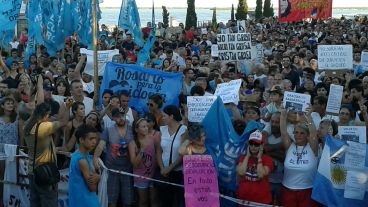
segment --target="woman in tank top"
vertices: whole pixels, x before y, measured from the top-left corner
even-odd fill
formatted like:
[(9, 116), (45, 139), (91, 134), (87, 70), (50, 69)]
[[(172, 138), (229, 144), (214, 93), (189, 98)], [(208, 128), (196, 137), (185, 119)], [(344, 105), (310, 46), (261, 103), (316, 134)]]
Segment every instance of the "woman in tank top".
[(282, 106), (281, 112), (280, 123), (281, 135), (284, 148), (287, 151), (284, 163), (284, 177), (282, 182), (283, 186), (281, 192), (281, 197), (282, 205), (286, 207), (291, 206), (306, 206), (311, 207), (318, 206), (318, 203), (312, 200), (311, 196), (314, 179), (317, 170), (318, 160), (318, 147), (317, 130), (313, 123), (311, 115), (312, 111), (310, 107), (307, 109), (307, 113), (304, 115), (306, 124), (302, 122), (294, 126), (294, 135), (295, 141), (292, 140), (287, 130), (287, 111)]

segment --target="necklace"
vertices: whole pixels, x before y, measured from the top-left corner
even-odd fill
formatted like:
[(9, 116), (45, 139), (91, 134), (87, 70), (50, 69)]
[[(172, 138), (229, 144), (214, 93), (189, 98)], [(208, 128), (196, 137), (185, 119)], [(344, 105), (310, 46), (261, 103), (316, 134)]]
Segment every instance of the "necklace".
[(298, 165), (300, 161), (301, 161), (304, 149), (305, 149), (306, 145), (304, 146), (303, 147), (301, 152), (299, 154), (298, 150), (298, 146), (296, 145), (295, 144), (296, 148), (296, 153), (297, 159), (297, 163)]

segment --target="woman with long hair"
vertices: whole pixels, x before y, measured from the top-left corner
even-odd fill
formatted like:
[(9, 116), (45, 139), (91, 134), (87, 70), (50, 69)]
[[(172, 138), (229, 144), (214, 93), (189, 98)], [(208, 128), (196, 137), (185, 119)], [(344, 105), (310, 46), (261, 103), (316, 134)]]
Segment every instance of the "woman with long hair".
[(74, 134), (76, 129), (83, 124), (85, 115), (85, 107), (83, 103), (81, 102), (74, 102), (72, 106), (72, 110), (73, 118), (71, 121), (69, 121), (65, 129), (64, 146), (63, 151), (74, 151), (75, 146), (76, 142), (75, 134)]
[[(133, 166), (133, 173), (139, 175), (150, 178), (154, 176), (156, 164), (156, 146), (157, 144), (154, 139), (149, 132), (148, 121), (142, 117), (133, 123), (133, 129), (134, 138), (129, 144), (129, 149), (130, 159)], [(137, 188), (139, 200), (138, 205), (140, 207), (157, 206), (155, 197), (155, 190), (152, 181), (140, 178), (134, 177), (134, 186)]]
[(2, 100), (0, 107), (0, 143), (5, 144), (9, 144), (18, 145), (20, 142), (18, 134), (18, 124), (16, 108), (16, 101), (11, 98), (7, 97)]
[(161, 112), (161, 107), (163, 106), (164, 102), (164, 100), (162, 96), (158, 94), (154, 94), (150, 96), (147, 102), (147, 106), (150, 113), (152, 113), (155, 117), (156, 121), (160, 127), (164, 125), (163, 120), (162, 121), (163, 116)]
[(311, 196), (314, 179), (317, 170), (318, 162), (318, 144), (317, 131), (312, 119), (311, 114), (312, 111), (310, 107), (307, 110), (305, 123), (299, 123), (294, 126), (294, 140), (287, 131), (287, 111), (282, 107), (280, 110), (281, 114), (280, 121), (281, 136), (283, 145), (286, 151), (286, 157), (284, 163), (284, 175), (282, 183), (283, 186), (281, 190), (281, 199), (282, 205), (286, 207), (291, 206), (308, 206), (313, 207), (319, 204), (311, 199)]

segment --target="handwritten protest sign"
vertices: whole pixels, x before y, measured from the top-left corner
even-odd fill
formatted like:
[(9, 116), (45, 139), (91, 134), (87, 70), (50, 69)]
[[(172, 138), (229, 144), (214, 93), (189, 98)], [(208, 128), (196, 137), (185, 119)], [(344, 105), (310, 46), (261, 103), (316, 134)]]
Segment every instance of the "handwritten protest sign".
[(159, 94), (164, 98), (165, 102), (164, 106), (169, 105), (178, 105), (178, 97), (182, 89), (182, 73), (169, 73), (142, 67), (137, 65), (125, 64), (119, 64), (107, 62), (100, 90), (100, 105), (102, 98), (102, 92), (106, 89), (111, 89), (115, 93), (122, 90), (127, 90), (131, 97), (129, 104), (129, 106), (134, 108), (139, 113), (144, 113), (148, 111), (148, 109), (146, 104), (149, 97), (154, 94)]
[(366, 177), (366, 173), (362, 171), (361, 172), (357, 171), (348, 170), (347, 172), (345, 185), (344, 194), (344, 198), (355, 199), (359, 200), (363, 200), (366, 190), (366, 183), (364, 182), (362, 182), (362, 178)]
[(207, 34), (208, 33), (207, 28), (201, 28), (201, 32), (202, 36), (203, 34)]
[(241, 79), (236, 79), (238, 80), (233, 80), (229, 82), (220, 84), (218, 84), (214, 95), (216, 96), (220, 96), (224, 104), (225, 103), (233, 103), (238, 104), (239, 100), (239, 91), (241, 84)]
[(361, 55), (361, 64), (364, 66), (368, 66), (368, 52), (362, 52)]
[(219, 200), (219, 194), (218, 185), (217, 174), (211, 155), (188, 155), (183, 157), (184, 175), (185, 201), (187, 207), (220, 207)]
[(191, 122), (202, 122), (203, 119), (206, 115), (213, 103), (217, 98), (217, 96), (188, 96), (187, 98), (188, 116), (188, 120)]
[(292, 110), (300, 112), (306, 112), (306, 108), (310, 105), (311, 96), (310, 95), (297, 93), (291, 92), (285, 92), (284, 95), (283, 101), (283, 105), (285, 108), (286, 109)]
[(264, 54), (264, 49), (263, 44), (259, 43), (257, 44), (256, 44), (254, 52), (255, 52), (254, 56), (252, 53), (252, 57), (255, 57), (256, 63), (262, 63)]
[(343, 86), (331, 84), (330, 86), (330, 90), (327, 103), (326, 110), (327, 113), (338, 114), (340, 110), (343, 93)]
[(214, 57), (218, 57), (218, 45), (214, 44), (211, 46), (211, 56)]
[(359, 143), (352, 141), (347, 141), (348, 145), (347, 151), (345, 153), (345, 159), (344, 166), (348, 169), (356, 169), (360, 170), (364, 168), (365, 166), (366, 155), (367, 151), (366, 144)]
[[(107, 62), (112, 60), (113, 56), (119, 54), (119, 50), (117, 49), (113, 50), (98, 51), (98, 75), (101, 76), (104, 74), (105, 67)], [(93, 52), (92, 50), (88, 50), (84, 48), (81, 48), (80, 51), (81, 54), (85, 54), (87, 57), (87, 61), (84, 72), (88, 74), (93, 76), (94, 75), (93, 58)]]
[(333, 70), (346, 69), (352, 69), (353, 67), (353, 57), (352, 59), (353, 54), (352, 45), (318, 45), (318, 63), (319, 69)]
[(366, 143), (367, 136), (366, 135), (366, 127), (364, 126), (339, 126), (338, 129), (338, 133), (341, 139), (348, 141), (352, 141), (362, 143)]
[(220, 60), (230, 60), (234, 61), (239, 60), (251, 60), (252, 57), (251, 52), (251, 34), (247, 33), (232, 33), (230, 34), (218, 34), (217, 37), (217, 41), (219, 54), (218, 56)]

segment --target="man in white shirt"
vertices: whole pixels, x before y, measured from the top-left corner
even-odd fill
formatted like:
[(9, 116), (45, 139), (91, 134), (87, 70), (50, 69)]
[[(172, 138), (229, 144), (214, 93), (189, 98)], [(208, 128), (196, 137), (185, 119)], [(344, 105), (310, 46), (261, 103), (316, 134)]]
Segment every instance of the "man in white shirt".
[(93, 99), (89, 98), (84, 96), (83, 89), (83, 85), (81, 81), (79, 80), (73, 80), (70, 85), (70, 91), (74, 101), (76, 101), (83, 102), (85, 106), (85, 114), (87, 114), (93, 110)]

